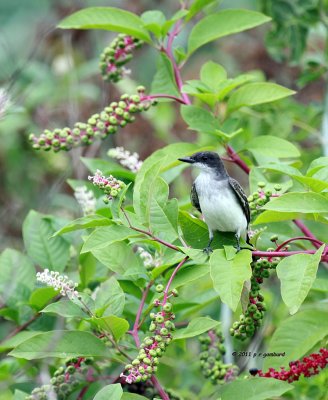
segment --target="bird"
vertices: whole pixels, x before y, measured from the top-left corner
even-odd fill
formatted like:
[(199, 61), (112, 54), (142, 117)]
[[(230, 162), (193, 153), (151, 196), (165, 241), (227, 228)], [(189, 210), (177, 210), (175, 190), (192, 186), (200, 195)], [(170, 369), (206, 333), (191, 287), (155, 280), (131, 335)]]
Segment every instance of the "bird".
[(209, 234), (209, 241), (207, 247), (203, 250), (208, 254), (213, 251), (211, 247), (215, 231), (226, 232), (233, 232), (235, 235), (237, 252), (241, 250), (240, 243), (240, 238), (243, 238), (249, 245), (248, 230), (248, 226), (250, 222), (250, 209), (246, 194), (238, 181), (230, 177), (220, 157), (216, 152), (204, 151), (195, 153), (189, 157), (180, 158), (177, 160), (191, 164), (199, 169), (200, 173), (195, 180), (192, 185), (190, 196), (192, 205), (202, 214), (208, 228)]

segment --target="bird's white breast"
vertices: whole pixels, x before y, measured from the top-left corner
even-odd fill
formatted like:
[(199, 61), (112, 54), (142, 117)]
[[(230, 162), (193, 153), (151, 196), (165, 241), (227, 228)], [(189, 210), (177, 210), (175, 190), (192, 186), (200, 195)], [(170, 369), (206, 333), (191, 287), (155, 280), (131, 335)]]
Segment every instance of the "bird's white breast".
[(201, 172), (195, 182), (197, 192), (203, 216), (210, 230), (214, 231), (217, 230), (224, 232), (233, 232), (237, 233), (245, 238), (247, 227), (247, 221), (242, 208), (237, 199), (228, 181), (226, 180), (219, 181), (209, 172)]

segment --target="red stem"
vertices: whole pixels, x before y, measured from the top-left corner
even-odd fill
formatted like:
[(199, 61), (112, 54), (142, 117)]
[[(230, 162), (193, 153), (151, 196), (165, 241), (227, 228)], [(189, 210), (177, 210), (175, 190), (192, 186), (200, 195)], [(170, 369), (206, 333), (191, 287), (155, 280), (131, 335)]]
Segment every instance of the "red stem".
[(275, 250), (276, 251), (278, 251), (288, 244), (288, 243), (293, 242), (299, 240), (306, 240), (311, 241), (314, 245), (315, 247), (320, 248), (324, 243), (317, 239), (315, 239), (311, 237), (303, 236), (299, 236), (301, 237), (295, 237), (287, 240), (280, 244)]
[(155, 236), (149, 231), (148, 231), (135, 227), (132, 225), (130, 220), (123, 207), (121, 207), (121, 211), (122, 211), (127, 221), (130, 228), (131, 229), (138, 232), (142, 233), (152, 238), (153, 240), (158, 242), (166, 246), (167, 247), (172, 249), (176, 251), (180, 251), (179, 247), (178, 247)]
[(239, 156), (230, 145), (227, 145), (226, 148), (227, 153), (233, 162), (239, 166), (244, 172), (248, 174), (250, 173), (250, 169), (248, 166)]
[(152, 382), (154, 386), (157, 390), (162, 399), (163, 400), (170, 400), (170, 399), (166, 392), (165, 392), (157, 378), (153, 375), (151, 378), (151, 382)]
[(159, 98), (166, 98), (174, 100), (182, 104), (187, 104), (184, 100), (178, 97), (172, 95), (164, 94), (151, 94), (153, 95), (149, 95), (141, 97), (141, 101), (153, 100)]
[[(295, 219), (297, 220), (293, 220), (294, 224), (301, 230), (304, 235), (308, 237), (313, 239), (313, 240), (318, 242), (319, 243), (313, 243), (316, 248), (319, 248), (322, 244), (322, 242), (320, 242), (314, 235), (305, 225), (301, 220)], [(320, 246), (319, 242), (321, 243), (321, 245)]]
[(163, 50), (171, 61), (173, 67), (175, 78), (176, 83), (183, 100), (185, 104), (190, 105), (191, 101), (188, 95), (187, 94), (182, 92), (183, 83), (180, 71), (180, 69), (175, 60), (172, 49), (173, 42), (175, 38), (178, 34), (181, 26), (181, 20), (175, 24), (175, 25), (172, 30), (168, 35), (168, 39), (167, 46)]
[(174, 270), (168, 282), (164, 291), (164, 295), (163, 299), (162, 306), (165, 305), (168, 297), (168, 293), (173, 280), (175, 276), (179, 270), (188, 259), (190, 257), (186, 256), (178, 265)]
[[(252, 255), (256, 257), (269, 257), (267, 258), (276, 257), (286, 257), (291, 256), (297, 254), (315, 254), (316, 250), (293, 251), (259, 251), (255, 250), (257, 251), (252, 251)], [(328, 259), (327, 255), (327, 251), (325, 250), (321, 258), (322, 261), (327, 261)]]
[(145, 302), (146, 299), (150, 289), (154, 282), (154, 281), (151, 280), (148, 284), (143, 293), (142, 297), (137, 313), (134, 325), (132, 330), (128, 332), (133, 336), (133, 337), (137, 346), (139, 347), (140, 345), (140, 340), (138, 334), (139, 324), (142, 312)]

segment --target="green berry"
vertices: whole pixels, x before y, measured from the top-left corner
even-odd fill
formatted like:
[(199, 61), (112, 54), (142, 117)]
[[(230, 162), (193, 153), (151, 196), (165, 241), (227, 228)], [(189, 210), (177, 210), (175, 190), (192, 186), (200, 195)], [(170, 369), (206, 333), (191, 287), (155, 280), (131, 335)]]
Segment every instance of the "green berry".
[(157, 291), (155, 292), (162, 293), (164, 289), (164, 286), (161, 284), (158, 284), (155, 289)]
[(266, 184), (265, 182), (258, 182), (258, 184), (257, 184), (259, 188), (263, 188), (267, 185)]
[(163, 306), (163, 310), (167, 312), (170, 312), (172, 309), (172, 304), (168, 302)]

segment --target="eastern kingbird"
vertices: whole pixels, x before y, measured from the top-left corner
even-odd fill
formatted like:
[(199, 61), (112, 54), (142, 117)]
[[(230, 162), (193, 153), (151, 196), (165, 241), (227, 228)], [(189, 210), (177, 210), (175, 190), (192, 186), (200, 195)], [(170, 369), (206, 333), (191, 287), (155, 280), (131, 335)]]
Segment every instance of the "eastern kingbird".
[(240, 184), (234, 179), (229, 176), (221, 159), (217, 153), (205, 151), (196, 153), (189, 157), (179, 158), (179, 160), (193, 165), (200, 169), (200, 173), (192, 185), (191, 194), (191, 203), (203, 216), (208, 227), (209, 235), (209, 242), (207, 246), (204, 250), (208, 253), (212, 251), (211, 246), (214, 231), (229, 232), (234, 232), (237, 242), (237, 251), (240, 251), (240, 236), (248, 243), (248, 236), (247, 231), (250, 220), (250, 210), (246, 194)]

